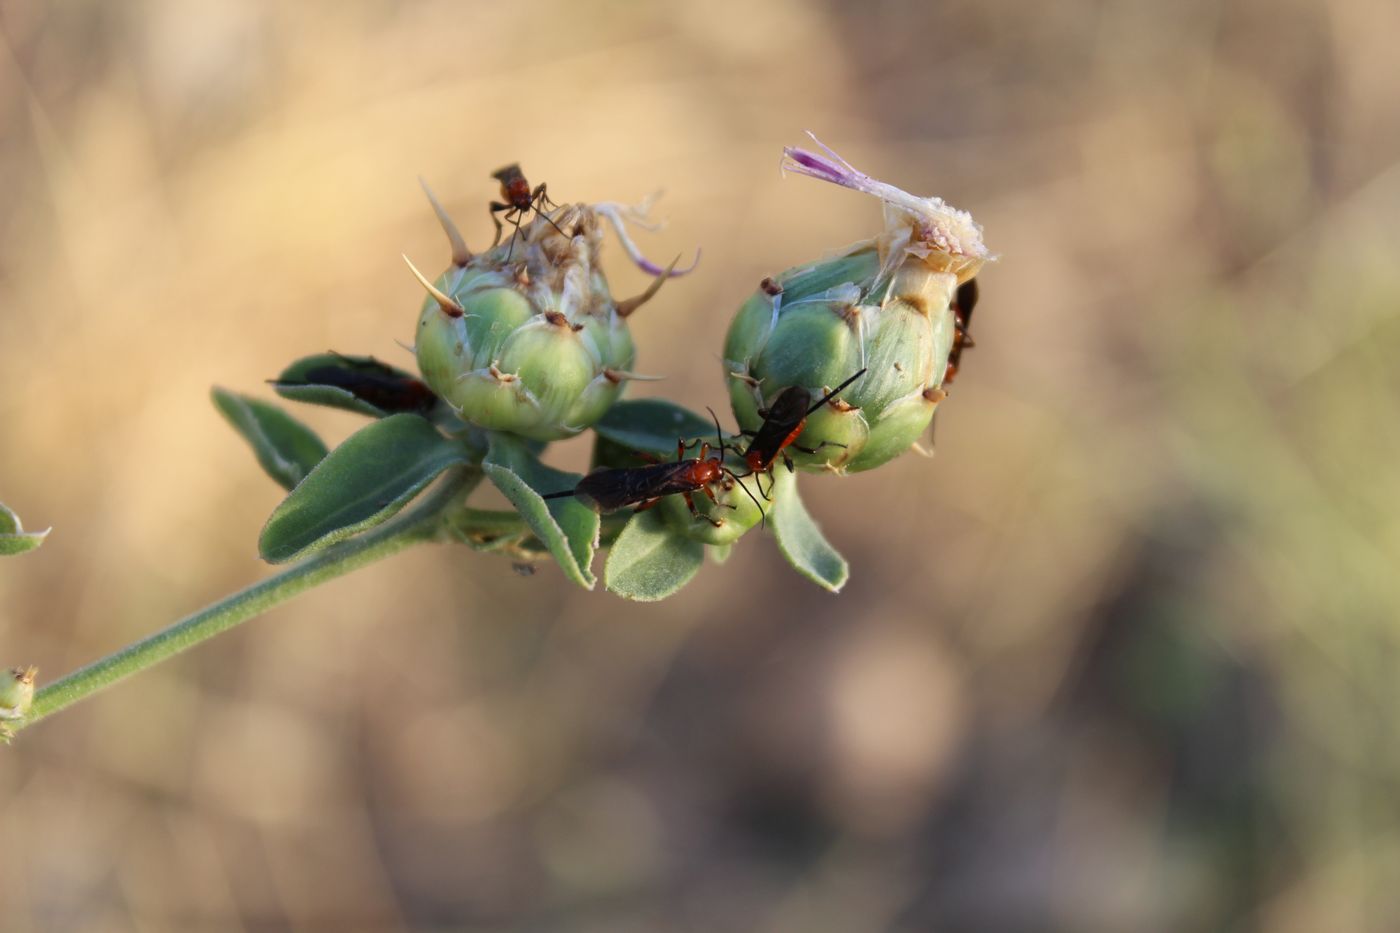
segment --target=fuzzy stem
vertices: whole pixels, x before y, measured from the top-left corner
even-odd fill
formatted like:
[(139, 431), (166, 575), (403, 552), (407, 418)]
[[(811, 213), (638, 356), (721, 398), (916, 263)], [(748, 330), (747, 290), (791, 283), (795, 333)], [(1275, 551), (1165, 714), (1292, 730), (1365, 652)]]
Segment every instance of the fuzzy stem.
[(145, 638), (92, 663), (36, 691), (31, 710), (23, 723), (12, 723), (11, 729), (26, 727), (109, 686), (258, 615), (307, 590), (419, 543), (436, 539), (442, 531), (444, 510), (461, 496), (464, 490), (480, 478), (475, 470), (463, 470), (450, 477), (416, 508), (366, 533), (332, 547), (276, 575), (229, 596)]

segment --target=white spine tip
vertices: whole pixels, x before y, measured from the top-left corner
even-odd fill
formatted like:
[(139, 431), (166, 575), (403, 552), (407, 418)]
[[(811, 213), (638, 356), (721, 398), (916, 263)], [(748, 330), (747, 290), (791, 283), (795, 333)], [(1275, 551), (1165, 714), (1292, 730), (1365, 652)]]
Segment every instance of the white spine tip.
[(464, 313), (464, 307), (454, 299), (439, 289), (417, 269), (408, 257), (404, 253), (403, 258), (413, 274), (422, 286), (435, 300), (444, 312), (453, 317), (461, 317)]

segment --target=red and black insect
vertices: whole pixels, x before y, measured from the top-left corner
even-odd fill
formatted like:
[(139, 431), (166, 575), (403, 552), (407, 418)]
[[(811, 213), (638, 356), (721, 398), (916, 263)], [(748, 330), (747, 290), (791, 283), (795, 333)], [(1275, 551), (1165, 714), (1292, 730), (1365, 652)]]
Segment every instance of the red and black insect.
[(723, 522), (698, 512), (693, 499), (694, 492), (702, 492), (720, 506), (712, 485), (726, 479), (739, 484), (763, 513), (762, 505), (724, 463), (726, 448), (717, 419), (711, 411), (715, 421), (718, 453), (712, 457), (709, 442), (701, 442), (698, 458), (684, 458), (685, 450), (692, 445), (680, 439), (677, 443), (677, 459), (672, 462), (656, 462), (637, 467), (598, 469), (583, 477), (574, 489), (546, 494), (543, 499), (556, 499), (574, 496), (598, 511), (606, 512), (634, 505), (639, 512), (651, 508), (665, 496), (678, 494), (683, 497), (693, 517), (705, 518), (718, 528)]
[[(929, 390), (937, 394), (935, 399), (945, 397), (947, 388), (953, 383), (959, 369), (962, 351), (976, 347), (969, 330), (972, 313), (978, 301), (979, 291), (978, 281), (974, 278), (962, 284), (956, 291), (951, 307), (954, 315), (955, 333), (945, 370), (944, 377), (938, 390)], [(930, 442), (932, 442), (937, 422), (936, 411), (930, 425)]]
[(543, 182), (532, 190), (518, 163), (513, 163), (498, 170), (491, 175), (500, 182), (502, 201), (491, 201), (489, 208), (497, 232), (492, 247), (498, 244), (503, 232), (503, 223), (510, 223), (518, 231), (524, 218), (532, 209), (548, 220), (559, 230), (554, 221), (540, 211), (541, 207), (547, 209), (557, 206), (547, 195), (547, 186)]
[(306, 369), (300, 380), (272, 380), (272, 384), (277, 387), (329, 386), (341, 389), (386, 413), (412, 413), (425, 414), (437, 404), (438, 397), (424, 382), (399, 372), (375, 359), (354, 359), (338, 355), (339, 363), (323, 364)]
[(958, 287), (952, 306), (955, 324), (955, 334), (942, 384), (945, 388), (953, 382), (956, 376), (963, 351), (977, 346), (969, 333), (969, 328), (973, 310), (978, 301), (979, 291), (977, 281), (974, 277)]
[(825, 440), (815, 448), (805, 448), (794, 443), (804, 429), (807, 418), (833, 399), (842, 391), (865, 373), (867, 369), (863, 368), (813, 404), (810, 391), (795, 385), (782, 390), (767, 409), (759, 409), (759, 413), (765, 420), (756, 431), (740, 432), (753, 438), (742, 456), (750, 471), (750, 475), (767, 472), (770, 476), (774, 461), (781, 457), (789, 472), (793, 472), (793, 464), (785, 449), (790, 447), (814, 455), (822, 446), (845, 446)]

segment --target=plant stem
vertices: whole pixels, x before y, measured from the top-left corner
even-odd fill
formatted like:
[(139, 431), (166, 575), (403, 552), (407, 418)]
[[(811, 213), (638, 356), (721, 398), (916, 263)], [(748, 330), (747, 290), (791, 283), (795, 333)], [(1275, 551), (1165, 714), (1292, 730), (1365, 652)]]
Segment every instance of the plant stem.
[(90, 664), (36, 691), (31, 711), (22, 723), (12, 723), (11, 730), (26, 727), (111, 685), (260, 614), (309, 589), (398, 552), (414, 544), (436, 539), (442, 530), (444, 509), (481, 477), (477, 470), (456, 470), (416, 508), (360, 536), (334, 546), (263, 581), (231, 595), (147, 637)]

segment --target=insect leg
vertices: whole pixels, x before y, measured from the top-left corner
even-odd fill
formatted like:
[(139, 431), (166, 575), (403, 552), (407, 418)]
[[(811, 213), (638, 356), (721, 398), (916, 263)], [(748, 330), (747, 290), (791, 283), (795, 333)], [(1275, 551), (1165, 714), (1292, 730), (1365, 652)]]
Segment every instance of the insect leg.
[(755, 484), (758, 489), (760, 496), (766, 500), (771, 502), (774, 481), (770, 474), (770, 485), (766, 493), (761, 485), (762, 471), (751, 474), (755, 476)]
[(554, 228), (558, 232), (562, 235), (567, 236), (554, 220), (540, 210), (541, 206), (547, 207), (551, 202), (546, 193), (546, 184), (542, 183), (532, 192), (531, 199), (531, 203), (535, 205), (537, 216), (544, 216)]
[(730, 504), (723, 504), (719, 503), (715, 493), (709, 485), (705, 485), (700, 488), (712, 502), (718, 507), (724, 508), (737, 509), (737, 506)]
[[(741, 482), (739, 477), (731, 471), (725, 470), (726, 475), (735, 480), (738, 484), (750, 498), (759, 509), (761, 518), (760, 521), (761, 527), (766, 525), (766, 513), (761, 503), (745, 485)], [(770, 493), (772, 490), (772, 485), (770, 485)]]
[[(695, 519), (703, 518), (708, 521), (715, 527), (721, 527), (723, 522), (708, 516), (702, 515), (695, 506), (692, 493), (688, 491), (682, 493), (683, 498), (690, 512)], [(702, 487), (708, 493), (709, 493), (713, 499), (713, 495), (707, 487)]]
[(841, 443), (828, 441), (824, 440), (813, 448), (802, 447), (794, 443), (790, 446), (804, 453), (811, 454), (815, 454), (823, 448), (829, 446), (847, 449), (848, 445)]
[(513, 254), (513, 250), (514, 244), (520, 236), (520, 229), (523, 216), (523, 212), (517, 209), (511, 212), (515, 215), (511, 222), (514, 228), (505, 262), (509, 263)]
[(496, 229), (492, 245), (492, 249), (499, 244), (503, 231), (503, 224), (497, 214), (502, 211), (507, 211), (511, 209), (511, 205), (499, 202), (491, 201), (489, 207), (489, 211)]

